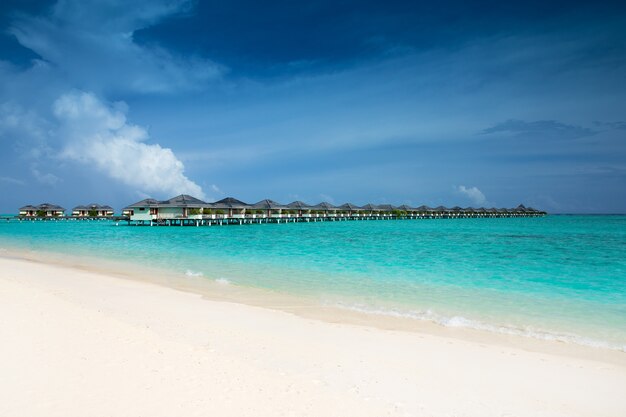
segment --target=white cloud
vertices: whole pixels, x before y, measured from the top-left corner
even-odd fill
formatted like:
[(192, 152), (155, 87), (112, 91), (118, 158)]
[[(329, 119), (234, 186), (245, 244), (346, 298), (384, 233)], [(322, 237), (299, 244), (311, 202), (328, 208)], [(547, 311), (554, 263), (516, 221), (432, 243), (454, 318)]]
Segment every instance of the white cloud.
[(212, 184), (210, 187), (213, 192), (223, 195), (224, 193), (216, 184)]
[(477, 187), (466, 187), (462, 185), (461, 186), (455, 187), (456, 191), (460, 193), (469, 199), (473, 204), (479, 205), (483, 205), (488, 202), (485, 196)]
[(0, 176), (0, 183), (5, 183), (15, 185), (25, 185), (25, 182), (19, 179), (14, 178), (10, 177), (6, 177)]
[(159, 145), (143, 143), (149, 138), (147, 131), (142, 127), (128, 123), (125, 115), (126, 105), (122, 103), (108, 105), (99, 100), (93, 93), (73, 92), (62, 96), (54, 102), (53, 111), (60, 124), (58, 136), (65, 145), (60, 154), (61, 158), (77, 161), (93, 166), (107, 175), (137, 189), (138, 192), (164, 194), (169, 196), (183, 193), (205, 198), (201, 187), (185, 176), (183, 163), (175, 156), (171, 149), (163, 148)]

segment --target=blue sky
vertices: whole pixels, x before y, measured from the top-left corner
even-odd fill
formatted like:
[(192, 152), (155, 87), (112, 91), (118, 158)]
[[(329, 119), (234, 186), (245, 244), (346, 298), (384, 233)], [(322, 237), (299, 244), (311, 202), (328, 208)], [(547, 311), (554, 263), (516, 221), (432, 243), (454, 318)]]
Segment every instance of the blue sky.
[(100, 201), (118, 208), (148, 196), (166, 198), (185, 192), (213, 201), (230, 195), (252, 203), (266, 197), (281, 201), (376, 203), (513, 207), (521, 202), (552, 212), (626, 212), (626, 7), (618, 2), (427, 2), (275, 2), (269, 5), (251, 1), (216, 2), (175, 0), (159, 1), (8, 1), (0, 4), (0, 212), (13, 212), (26, 203), (54, 202), (66, 207)]

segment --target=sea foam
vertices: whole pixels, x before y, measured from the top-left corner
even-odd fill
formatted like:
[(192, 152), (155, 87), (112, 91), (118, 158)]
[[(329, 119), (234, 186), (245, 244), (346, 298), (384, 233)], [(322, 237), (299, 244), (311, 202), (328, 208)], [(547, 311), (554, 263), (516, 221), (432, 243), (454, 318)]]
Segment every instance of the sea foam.
[(549, 331), (534, 328), (530, 326), (519, 327), (511, 325), (499, 325), (491, 324), (476, 320), (470, 319), (460, 316), (451, 316), (449, 317), (437, 314), (430, 310), (418, 311), (402, 311), (394, 309), (388, 309), (374, 308), (361, 305), (351, 305), (336, 303), (332, 306), (339, 308), (354, 311), (361, 313), (379, 315), (393, 317), (414, 319), (431, 322), (446, 327), (466, 328), (508, 335), (526, 337), (543, 340), (577, 344), (591, 347), (604, 348), (626, 352), (626, 345), (617, 344), (581, 336), (574, 334)]
[(202, 272), (198, 272), (188, 269), (187, 269), (185, 273), (186, 276), (193, 277), (198, 277), (203, 276), (203, 274)]

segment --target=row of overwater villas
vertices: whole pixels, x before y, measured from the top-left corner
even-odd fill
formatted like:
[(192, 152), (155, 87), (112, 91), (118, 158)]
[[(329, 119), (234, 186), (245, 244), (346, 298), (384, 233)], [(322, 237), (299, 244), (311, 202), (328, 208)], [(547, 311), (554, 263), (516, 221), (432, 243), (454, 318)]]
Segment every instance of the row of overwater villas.
[[(37, 206), (29, 205), (19, 208), (19, 216), (29, 218), (57, 218), (64, 217), (66, 209), (58, 205), (47, 203), (43, 203)], [(102, 205), (93, 203), (88, 205), (83, 205), (77, 206), (72, 209), (72, 217), (81, 218), (109, 218), (114, 216), (114, 212), (113, 208), (107, 205)]]
[(425, 206), (416, 207), (368, 204), (364, 206), (358, 206), (348, 203), (338, 206), (325, 202), (313, 206), (300, 201), (295, 201), (289, 204), (281, 204), (271, 200), (262, 200), (252, 205), (230, 197), (212, 203), (208, 203), (188, 195), (180, 195), (171, 199), (163, 201), (158, 201), (154, 199), (146, 199), (130, 205), (123, 209), (123, 215), (132, 221), (144, 222), (178, 220), (244, 219), (318, 218), (339, 217), (349, 218), (368, 217), (414, 217), (419, 218), (448, 217), (525, 217), (545, 215), (547, 213), (520, 205), (514, 209), (442, 207), (432, 208)]

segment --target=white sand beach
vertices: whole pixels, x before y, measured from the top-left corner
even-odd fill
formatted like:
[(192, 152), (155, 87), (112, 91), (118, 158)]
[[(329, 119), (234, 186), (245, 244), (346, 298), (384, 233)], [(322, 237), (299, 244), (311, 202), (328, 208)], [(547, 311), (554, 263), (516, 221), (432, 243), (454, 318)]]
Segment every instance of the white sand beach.
[(117, 277), (99, 272), (6, 257), (0, 259), (0, 416), (20, 417), (213, 416), (575, 416), (626, 416), (626, 353), (597, 350), (591, 356), (558, 354), (559, 347), (539, 352), (525, 347), (411, 331), (382, 329), (345, 322), (332, 323), (268, 308), (215, 300), (160, 285)]

